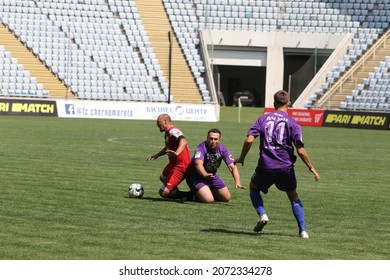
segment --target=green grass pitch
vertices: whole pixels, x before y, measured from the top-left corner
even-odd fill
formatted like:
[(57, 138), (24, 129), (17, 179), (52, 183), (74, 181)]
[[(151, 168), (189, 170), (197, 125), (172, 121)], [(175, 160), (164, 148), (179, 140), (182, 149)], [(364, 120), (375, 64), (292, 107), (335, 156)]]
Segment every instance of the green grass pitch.
[[(249, 153), (244, 166), (239, 168), (245, 190), (232, 189), (233, 180), (223, 164), (219, 172), (231, 188), (232, 202), (226, 203), (203, 204), (195, 202), (163, 201), (158, 194), (160, 183), (158, 178), (167, 161), (164, 157), (152, 162), (146, 162), (146, 158), (162, 148), (163, 138), (154, 121), (99, 120), (95, 119), (67, 119), (39, 117), (0, 116), (0, 159), (0, 260), (65, 260), (69, 259), (108, 260), (177, 260), (248, 260), (258, 259), (281, 260), (358, 260), (384, 260), (390, 258), (389, 200), (390, 176), (390, 132), (386, 131), (312, 127), (303, 127), (305, 145), (314, 164), (322, 179), (317, 183), (301, 161), (297, 161), (298, 193), (303, 201), (310, 240), (298, 239), (298, 230), (286, 195), (273, 187), (264, 199), (270, 222), (261, 234), (254, 234), (252, 230), (257, 218), (249, 200), (248, 189), (249, 180), (257, 161), (258, 139)], [(262, 111), (258, 108), (242, 108), (240, 123), (237, 108), (221, 107), (221, 122), (215, 123), (175, 122), (189, 140), (191, 152), (199, 142), (205, 140), (208, 128), (218, 127), (222, 132), (222, 142), (230, 148), (234, 156), (238, 156), (248, 128)], [(143, 199), (129, 199), (126, 188), (133, 182), (140, 182), (146, 190)], [(181, 183), (181, 189), (187, 189), (186, 183)]]

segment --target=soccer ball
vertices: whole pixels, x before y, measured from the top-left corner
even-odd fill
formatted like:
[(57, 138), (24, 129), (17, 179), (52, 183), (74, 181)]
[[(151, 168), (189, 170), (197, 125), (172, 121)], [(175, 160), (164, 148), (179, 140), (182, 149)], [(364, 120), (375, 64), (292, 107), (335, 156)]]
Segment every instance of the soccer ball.
[(144, 189), (142, 185), (138, 183), (134, 183), (130, 185), (128, 189), (128, 193), (130, 198), (142, 198), (142, 197), (144, 194)]

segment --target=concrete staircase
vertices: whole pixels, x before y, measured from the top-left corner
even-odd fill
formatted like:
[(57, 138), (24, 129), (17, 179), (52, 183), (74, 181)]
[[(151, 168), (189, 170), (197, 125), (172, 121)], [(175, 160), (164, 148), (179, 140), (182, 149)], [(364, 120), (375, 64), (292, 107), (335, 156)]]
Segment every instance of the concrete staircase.
[(202, 97), (182, 51), (176, 38), (173, 31), (161, 0), (136, 0), (135, 2), (141, 19), (150, 42), (165, 78), (169, 85), (169, 38), (168, 33), (171, 32), (172, 36), (172, 57), (171, 80), (171, 96), (173, 97), (172, 101), (179, 102), (202, 103)]
[(53, 75), (51, 71), (46, 68), (37, 57), (36, 57), (12, 34), (8, 30), (3, 24), (0, 24), (0, 44), (3, 45), (5, 50), (8, 51), (17, 59), (18, 63), (22, 64), (25, 70), (29, 71), (31, 77), (35, 77), (37, 82), (40, 83), (49, 94), (49, 96), (57, 97), (61, 97), (65, 98), (67, 95), (67, 89), (56, 76)]
[(322, 98), (313, 104), (313, 107), (321, 108), (326, 107), (329, 109), (336, 109), (340, 107), (340, 102), (344, 101), (347, 95), (350, 95), (352, 91), (356, 88), (358, 84), (362, 83), (365, 78), (367, 78), (369, 73), (374, 71), (374, 68), (379, 66), (381, 61), (385, 60), (385, 57), (390, 55), (390, 30), (388, 30), (374, 45), (370, 47), (362, 57), (341, 77), (329, 89)]

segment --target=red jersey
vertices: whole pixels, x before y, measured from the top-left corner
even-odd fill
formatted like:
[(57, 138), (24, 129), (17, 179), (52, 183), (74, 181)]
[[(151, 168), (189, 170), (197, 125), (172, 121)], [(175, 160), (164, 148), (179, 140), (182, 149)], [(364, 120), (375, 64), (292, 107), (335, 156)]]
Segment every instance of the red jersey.
[[(171, 126), (165, 133), (165, 144), (167, 148), (174, 151), (178, 148), (179, 142), (179, 140), (183, 137), (184, 137), (183, 133), (176, 127), (175, 126)], [(190, 154), (188, 146), (186, 146), (184, 150), (176, 157), (169, 157), (169, 159), (170, 163), (174, 165), (178, 164), (182, 164), (186, 167), (189, 165), (190, 161)]]

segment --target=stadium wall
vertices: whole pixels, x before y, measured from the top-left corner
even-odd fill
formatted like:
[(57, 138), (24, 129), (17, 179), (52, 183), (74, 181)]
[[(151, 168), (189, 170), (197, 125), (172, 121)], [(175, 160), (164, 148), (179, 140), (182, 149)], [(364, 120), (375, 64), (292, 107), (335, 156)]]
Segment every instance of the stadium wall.
[[(266, 67), (266, 93), (275, 92), (283, 87), (284, 59), (284, 53), (289, 50), (311, 52), (314, 54), (316, 50), (330, 50), (334, 53), (327, 63), (325, 68), (319, 73), (308, 89), (304, 91), (295, 107), (304, 108), (304, 103), (313, 92), (315, 88), (320, 86), (325, 80), (326, 72), (346, 53), (347, 47), (353, 38), (352, 34), (309, 33), (293, 32), (270, 32), (252, 31), (212, 30), (200, 30), (200, 38), (207, 50), (204, 60), (206, 65), (226, 65)], [(272, 95), (265, 95), (265, 107), (272, 107), (273, 101)]]

